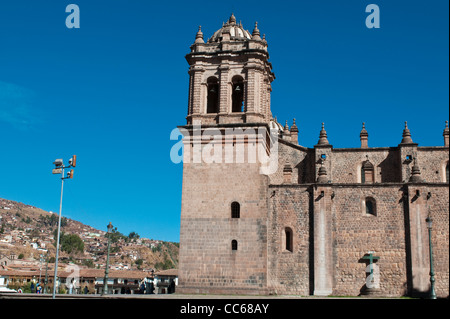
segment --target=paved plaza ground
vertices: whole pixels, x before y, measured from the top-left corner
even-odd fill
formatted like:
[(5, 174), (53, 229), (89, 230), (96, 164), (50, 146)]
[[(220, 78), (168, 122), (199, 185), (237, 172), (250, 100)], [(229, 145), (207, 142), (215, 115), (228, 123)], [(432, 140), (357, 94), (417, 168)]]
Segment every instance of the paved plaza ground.
[[(357, 299), (361, 300), (374, 299), (406, 299), (402, 297), (394, 298), (359, 296), (326, 296), (328, 297), (312, 296), (286, 295), (233, 295), (199, 294), (181, 294), (175, 293), (173, 294), (121, 294), (107, 295), (103, 296), (99, 294), (71, 294), (73, 295), (65, 294), (57, 294), (55, 299), (154, 299), (177, 300), (184, 299), (188, 300), (199, 299), (225, 300), (242, 299), (257, 299), (280, 300), (293, 300), (298, 299), (305, 300), (336, 299)], [(0, 293), (0, 299), (52, 299), (52, 294), (18, 293)]]

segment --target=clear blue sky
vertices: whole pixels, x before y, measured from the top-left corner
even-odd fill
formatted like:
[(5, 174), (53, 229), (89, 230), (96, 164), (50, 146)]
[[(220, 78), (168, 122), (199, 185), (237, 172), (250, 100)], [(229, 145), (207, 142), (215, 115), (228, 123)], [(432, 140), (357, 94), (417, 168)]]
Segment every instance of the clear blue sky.
[[(309, 147), (317, 143), (321, 122), (325, 122), (329, 140), (334, 147), (359, 147), (359, 133), (364, 120), (369, 134), (369, 147), (394, 146), (400, 144), (404, 120), (408, 121), (413, 140), (423, 146), (443, 145), (442, 131), (449, 116), (449, 84), (448, 1), (351, 0), (265, 1), (142, 1), (134, 0), (96, 1), (88, 0), (54, 1), (17, 0), (0, 2), (0, 197), (22, 202), (55, 212), (59, 210), (60, 180), (50, 173), (56, 158), (67, 160), (75, 153), (78, 157), (75, 178), (65, 183), (63, 215), (104, 230), (110, 221), (125, 235), (134, 230), (144, 237), (178, 242), (181, 199), (182, 166), (171, 163), (169, 153), (175, 142), (169, 139), (170, 132), (177, 126), (185, 124), (188, 94), (188, 65), (184, 57), (193, 41), (199, 24), (207, 40), (233, 13), (251, 33), (255, 20), (266, 37), (276, 79), (273, 84), (272, 111), (281, 123), (296, 117), (300, 144)], [(381, 29), (366, 29), (366, 5), (376, 3), (380, 9)], [(79, 29), (66, 29), (66, 5), (76, 3), (81, 12)]]

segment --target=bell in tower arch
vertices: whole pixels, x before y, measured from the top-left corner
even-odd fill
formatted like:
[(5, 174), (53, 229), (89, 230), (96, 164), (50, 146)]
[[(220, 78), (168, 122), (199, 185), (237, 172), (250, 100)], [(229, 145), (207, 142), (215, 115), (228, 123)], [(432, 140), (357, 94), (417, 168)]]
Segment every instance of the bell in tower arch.
[(239, 76), (234, 76), (232, 82), (233, 87), (232, 92), (232, 112), (244, 112), (244, 83), (243, 78)]

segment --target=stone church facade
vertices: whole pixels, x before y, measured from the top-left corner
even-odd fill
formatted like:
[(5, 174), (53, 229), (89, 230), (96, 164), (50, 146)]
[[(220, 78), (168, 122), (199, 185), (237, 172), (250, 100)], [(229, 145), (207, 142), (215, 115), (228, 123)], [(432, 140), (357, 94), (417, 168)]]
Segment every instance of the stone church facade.
[[(406, 122), (398, 145), (391, 147), (369, 147), (367, 128), (361, 127), (361, 148), (333, 148), (323, 124), (314, 148), (302, 147), (298, 141), (298, 129), (294, 120), (292, 127), (280, 125), (272, 115), (270, 102), (271, 84), (275, 78), (269, 58), (265, 37), (261, 35), (256, 24), (251, 34), (233, 16), (205, 42), (200, 27), (187, 58), (190, 69), (188, 112), (186, 125), (179, 127), (183, 134), (184, 151), (179, 264), (179, 292), (186, 293), (335, 295), (358, 295), (372, 293), (382, 296), (427, 295), (430, 288), (430, 252), (426, 218), (431, 217), (433, 221), (431, 236), (436, 295), (445, 298), (449, 295), (449, 130), (447, 122), (443, 134), (443, 146), (420, 146), (414, 142)], [(223, 157), (227, 150), (251, 152), (253, 146), (261, 141), (268, 156), (274, 155), (272, 146), (276, 144), (276, 166), (270, 172), (262, 173), (260, 161), (252, 161), (250, 155), (245, 155), (245, 160), (227, 162)], [(206, 161), (199, 154), (212, 143), (220, 160)], [(235, 134), (226, 137), (227, 129)]]

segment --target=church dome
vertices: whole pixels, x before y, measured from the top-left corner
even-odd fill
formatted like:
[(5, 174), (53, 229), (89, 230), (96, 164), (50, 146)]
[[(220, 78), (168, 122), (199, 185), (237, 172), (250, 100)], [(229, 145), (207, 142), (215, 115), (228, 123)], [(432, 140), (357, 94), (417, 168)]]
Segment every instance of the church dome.
[(244, 29), (241, 23), (237, 24), (235, 16), (232, 14), (228, 21), (223, 25), (221, 29), (217, 30), (213, 35), (208, 41), (208, 43), (221, 42), (223, 37), (223, 33), (230, 33), (230, 40), (235, 41), (246, 41), (252, 39), (252, 34), (248, 31)]
[(270, 119), (269, 126), (272, 131), (272, 129), (274, 130), (278, 130), (278, 133), (283, 132), (284, 128), (283, 127), (280, 123), (278, 123), (276, 119), (272, 119), (271, 121)]

